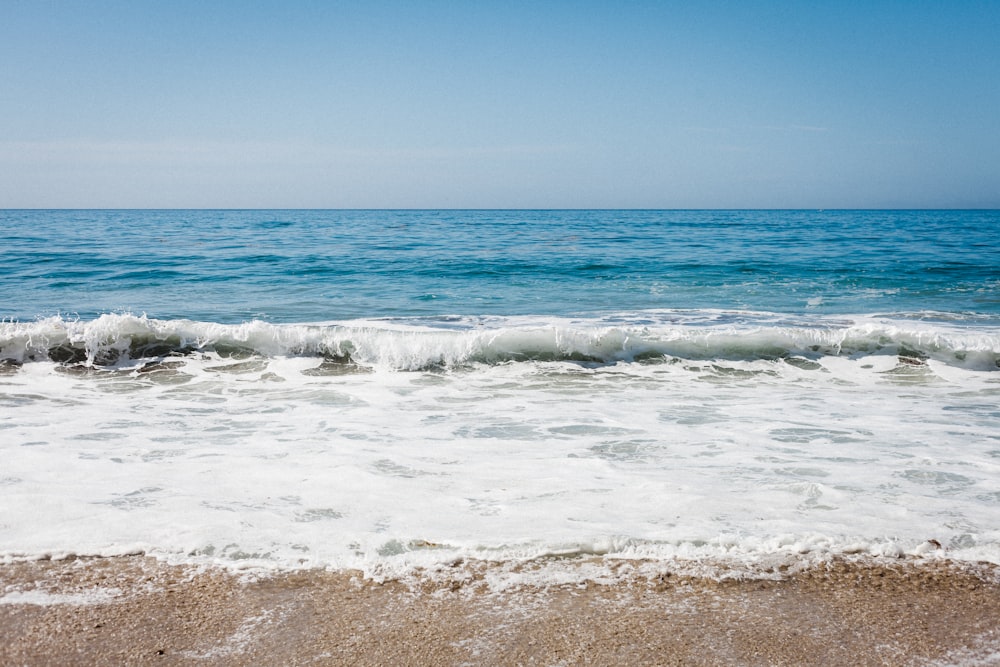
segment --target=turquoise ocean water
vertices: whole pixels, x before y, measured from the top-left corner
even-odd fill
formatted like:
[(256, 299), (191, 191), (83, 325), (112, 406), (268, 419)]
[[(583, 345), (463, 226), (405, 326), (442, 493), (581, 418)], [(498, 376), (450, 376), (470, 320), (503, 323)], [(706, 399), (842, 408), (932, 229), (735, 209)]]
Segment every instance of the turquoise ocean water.
[(993, 318), (1000, 316), (1000, 251), (996, 242), (1000, 213), (992, 211), (39, 211), (0, 212), (3, 237), (0, 314), (23, 321), (55, 314), (89, 319), (108, 312), (148, 313), (149, 317), (234, 323), (250, 319), (287, 323), (382, 317), (551, 315), (560, 316), (654, 309), (730, 309), (802, 315), (935, 312)]
[(547, 555), (595, 554), (679, 567), (681, 563), (764, 570), (780, 561), (850, 554), (1000, 560), (1000, 211), (0, 211), (0, 501), (0, 557), (11, 559), (66, 553), (107, 554), (141, 551), (171, 560), (277, 567), (358, 567), (373, 575), (401, 573), (470, 557), (510, 562)]

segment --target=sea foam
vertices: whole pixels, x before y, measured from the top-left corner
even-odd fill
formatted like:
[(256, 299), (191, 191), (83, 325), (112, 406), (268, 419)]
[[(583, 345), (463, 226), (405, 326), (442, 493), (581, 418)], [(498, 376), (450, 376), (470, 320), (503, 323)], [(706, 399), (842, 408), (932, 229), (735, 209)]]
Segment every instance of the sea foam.
[(124, 361), (215, 350), (225, 355), (316, 356), (390, 370), (419, 370), (439, 366), (518, 361), (576, 361), (602, 363), (646, 361), (661, 358), (742, 360), (832, 356), (899, 355), (917, 360), (932, 358), (946, 364), (994, 371), (1000, 361), (1000, 328), (966, 326), (909, 319), (835, 318), (794, 319), (766, 313), (717, 313), (717, 322), (705, 322), (705, 313), (666, 311), (592, 318), (448, 318), (442, 323), (413, 319), (306, 324), (273, 324), (255, 320), (235, 325), (185, 320), (158, 320), (143, 316), (108, 314), (88, 322), (54, 317), (28, 323), (0, 322), (0, 358), (20, 363), (47, 359), (109, 366)]
[[(683, 563), (728, 563), (734, 570), (769, 569), (776, 559), (822, 559), (837, 555), (949, 557), (1000, 562), (1000, 536), (994, 521), (999, 492), (996, 332), (980, 327), (902, 318), (805, 319), (762, 313), (664, 311), (579, 318), (407, 319), (280, 325), (258, 322), (230, 325), (109, 314), (90, 322), (58, 319), (2, 324), (3, 357), (13, 360), (0, 378), (3, 412), (6, 559), (59, 553), (108, 554), (144, 552), (175, 562), (215, 563), (233, 567), (356, 567), (375, 577), (394, 576), (468, 559), (509, 561), (590, 556)], [(77, 350), (67, 361), (52, 361), (51, 349)]]

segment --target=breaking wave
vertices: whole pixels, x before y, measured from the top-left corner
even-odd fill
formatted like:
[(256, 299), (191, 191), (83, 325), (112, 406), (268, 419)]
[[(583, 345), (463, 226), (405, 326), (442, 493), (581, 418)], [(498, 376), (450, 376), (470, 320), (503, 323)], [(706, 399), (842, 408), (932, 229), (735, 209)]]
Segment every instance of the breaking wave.
[(0, 360), (8, 366), (41, 361), (111, 367), (132, 361), (211, 352), (224, 356), (315, 356), (334, 362), (397, 371), (530, 361), (571, 361), (596, 364), (647, 363), (672, 359), (709, 360), (713, 359), (744, 360), (894, 355), (918, 361), (929, 359), (974, 370), (1000, 369), (1000, 328), (965, 322), (929, 321), (910, 316), (878, 317), (798, 318), (774, 314), (719, 311), (653, 311), (592, 318), (495, 318), (445, 317), (428, 319), (360, 320), (327, 323), (275, 324), (255, 320), (238, 324), (177, 320), (163, 320), (128, 314), (106, 314), (90, 321), (53, 317), (30, 322), (0, 322)]

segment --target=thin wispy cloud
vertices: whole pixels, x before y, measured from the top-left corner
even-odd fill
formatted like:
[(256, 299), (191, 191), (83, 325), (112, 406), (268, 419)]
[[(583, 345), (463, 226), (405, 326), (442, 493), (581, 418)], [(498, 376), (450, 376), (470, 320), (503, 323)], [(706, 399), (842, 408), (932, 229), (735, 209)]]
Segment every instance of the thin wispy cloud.
[(112, 163), (127, 163), (139, 161), (187, 160), (207, 164), (223, 162), (235, 159), (262, 162), (287, 159), (316, 161), (361, 160), (401, 160), (484, 159), (504, 157), (532, 157), (570, 152), (576, 149), (571, 145), (504, 145), (484, 146), (361, 148), (304, 142), (216, 141), (172, 141), (59, 140), (55, 141), (0, 141), (0, 159), (15, 160), (28, 163), (46, 162), (54, 159), (97, 160)]
[(755, 129), (774, 131), (787, 132), (825, 133), (831, 130), (827, 127), (810, 125), (792, 124), (786, 125), (771, 125), (755, 126)]

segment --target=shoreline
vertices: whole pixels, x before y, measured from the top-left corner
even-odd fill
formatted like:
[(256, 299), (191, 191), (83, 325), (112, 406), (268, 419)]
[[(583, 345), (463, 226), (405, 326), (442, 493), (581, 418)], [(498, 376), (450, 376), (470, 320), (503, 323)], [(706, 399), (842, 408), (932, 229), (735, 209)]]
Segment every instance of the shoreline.
[[(649, 664), (672, 665), (786, 664), (791, 665), (1000, 665), (1000, 565), (928, 559), (840, 559), (767, 578), (713, 578), (663, 572), (655, 577), (634, 568), (613, 582), (595, 578), (573, 583), (512, 585), (500, 590), (490, 589), (489, 577), (501, 567), (493, 563), (468, 563), (456, 568), (456, 576), (375, 582), (355, 572), (316, 570), (241, 575), (217, 568), (170, 565), (142, 556), (14, 562), (0, 565), (0, 664), (252, 665), (257, 664), (384, 665)], [(592, 557), (568, 565), (585, 568), (601, 561)]]

